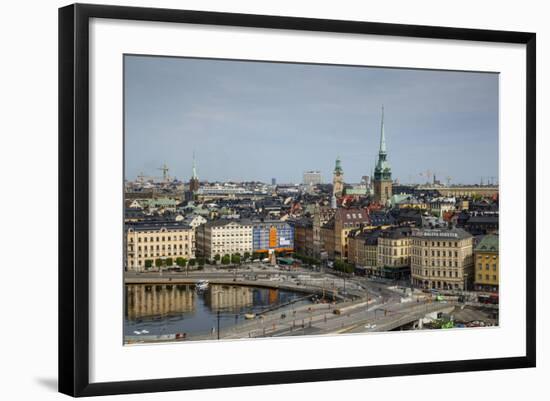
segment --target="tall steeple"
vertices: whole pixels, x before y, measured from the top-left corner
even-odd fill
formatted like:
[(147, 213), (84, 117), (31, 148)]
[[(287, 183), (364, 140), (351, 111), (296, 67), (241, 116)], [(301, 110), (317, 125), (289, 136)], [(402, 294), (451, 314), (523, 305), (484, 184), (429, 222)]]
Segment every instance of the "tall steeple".
[(344, 186), (344, 176), (343, 178), (344, 173), (341, 164), (339, 155), (336, 159), (335, 166), (333, 173), (333, 196), (337, 198), (343, 196)]
[(382, 111), (381, 124), (380, 143), (379, 154), (382, 153), (386, 154), (385, 132), (384, 129), (384, 107), (382, 104)]
[(193, 150), (192, 172), (192, 178), (197, 179), (198, 179), (196, 168), (195, 153)]
[(193, 193), (194, 193), (199, 190), (200, 184), (196, 169), (195, 152), (193, 152), (192, 167), (192, 176), (189, 182), (189, 191)]
[(391, 167), (387, 159), (387, 154), (384, 124), (384, 108), (382, 105), (382, 110), (380, 134), (380, 144), (377, 161), (375, 166), (374, 175), (374, 190), (375, 200), (384, 205), (392, 196), (392, 184)]
[(334, 174), (343, 174), (343, 171), (341, 165), (340, 157), (338, 155), (335, 162), (335, 165)]

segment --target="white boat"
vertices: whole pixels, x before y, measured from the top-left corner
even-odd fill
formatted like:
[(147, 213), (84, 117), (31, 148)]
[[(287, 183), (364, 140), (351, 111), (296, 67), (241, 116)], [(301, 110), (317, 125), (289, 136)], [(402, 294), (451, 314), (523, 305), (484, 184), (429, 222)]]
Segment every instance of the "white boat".
[(195, 285), (196, 290), (199, 291), (203, 291), (207, 289), (209, 285), (209, 284), (208, 280), (199, 280)]

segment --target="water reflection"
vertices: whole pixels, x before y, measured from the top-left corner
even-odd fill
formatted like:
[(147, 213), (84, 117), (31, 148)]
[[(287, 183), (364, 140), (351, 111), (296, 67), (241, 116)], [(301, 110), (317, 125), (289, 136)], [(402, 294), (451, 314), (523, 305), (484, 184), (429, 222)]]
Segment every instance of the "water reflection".
[(221, 309), (234, 310), (253, 305), (253, 292), (252, 287), (234, 286), (210, 285), (208, 289), (204, 294), (205, 304), (213, 310)]
[(195, 300), (193, 287), (188, 285), (126, 285), (126, 318), (130, 320), (143, 319), (143, 318), (189, 312), (193, 311)]
[(200, 292), (196, 291), (193, 285), (155, 285), (133, 284), (125, 286), (126, 298), (124, 329), (124, 335), (134, 335), (136, 331), (146, 330), (148, 334), (154, 335), (175, 333), (200, 334), (210, 332), (212, 328), (217, 326), (217, 311), (221, 312), (220, 328), (225, 328), (242, 322), (246, 313), (257, 313), (273, 307), (287, 303), (292, 300), (301, 299), (305, 295), (286, 291), (272, 289), (242, 286), (222, 285), (210, 285), (207, 290)]

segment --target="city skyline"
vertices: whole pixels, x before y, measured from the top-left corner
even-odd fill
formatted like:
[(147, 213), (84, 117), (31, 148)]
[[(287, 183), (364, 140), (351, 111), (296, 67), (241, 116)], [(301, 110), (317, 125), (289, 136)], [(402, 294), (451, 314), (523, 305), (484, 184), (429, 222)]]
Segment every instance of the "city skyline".
[(428, 180), (419, 173), (431, 170), (443, 183), (449, 175), (452, 183), (479, 184), (482, 177), (498, 181), (498, 74), (296, 64), (158, 57), (125, 56), (125, 160), (126, 178), (131, 180), (142, 172), (147, 176), (160, 176), (159, 167), (165, 163), (170, 167), (170, 175), (184, 181), (191, 177), (193, 152), (196, 154), (198, 178), (207, 181), (259, 181), (268, 183), (275, 177), (279, 183), (301, 183), (304, 170), (320, 170), (324, 182), (330, 182), (336, 157), (341, 159), (345, 182), (356, 183), (365, 175), (370, 176), (377, 156), (382, 104), (385, 109), (385, 126), (389, 160), (395, 178), (404, 183), (411, 182), (422, 183)]

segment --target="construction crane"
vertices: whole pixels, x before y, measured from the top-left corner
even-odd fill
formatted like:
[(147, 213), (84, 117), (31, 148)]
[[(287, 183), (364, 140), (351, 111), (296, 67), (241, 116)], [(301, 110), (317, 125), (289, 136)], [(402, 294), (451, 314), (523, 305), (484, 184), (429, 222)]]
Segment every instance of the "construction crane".
[(162, 164), (164, 165), (157, 169), (160, 170), (161, 170), (163, 175), (162, 175), (164, 183), (168, 181), (168, 173), (169, 169), (166, 164)]

